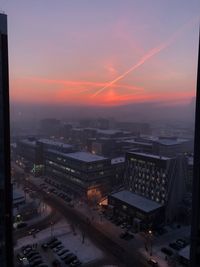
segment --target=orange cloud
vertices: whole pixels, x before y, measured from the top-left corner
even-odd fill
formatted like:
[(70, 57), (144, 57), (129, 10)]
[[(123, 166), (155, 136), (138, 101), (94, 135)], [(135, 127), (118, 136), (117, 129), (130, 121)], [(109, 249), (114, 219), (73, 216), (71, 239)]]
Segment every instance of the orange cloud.
[(179, 91), (165, 90), (152, 90), (156, 88), (148, 88), (148, 90), (144, 90), (143, 88), (132, 86), (133, 85), (116, 84), (110, 87), (106, 90), (94, 98), (91, 97), (91, 92), (92, 92), (106, 83), (101, 83), (82, 81), (53, 80), (49, 79), (31, 79), (23, 79), (19, 80), (11, 81), (11, 99), (18, 102), (41, 103), (47, 103), (51, 104), (56, 103), (66, 104), (93, 105), (104, 105), (108, 106), (114, 105), (118, 105), (137, 102), (155, 101), (164, 102), (162, 101), (179, 102), (187, 101), (195, 94), (191, 91)]

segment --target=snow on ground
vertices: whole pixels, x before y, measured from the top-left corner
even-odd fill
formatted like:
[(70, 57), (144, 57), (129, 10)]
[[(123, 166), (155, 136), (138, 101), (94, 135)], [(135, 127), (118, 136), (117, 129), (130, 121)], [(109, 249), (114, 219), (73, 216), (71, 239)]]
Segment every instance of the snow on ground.
[[(60, 221), (60, 222), (37, 233), (35, 239), (31, 236), (27, 236), (20, 239), (17, 242), (15, 249), (16, 250), (20, 249), (23, 246), (29, 244), (38, 243), (42, 243), (44, 242), (52, 236), (56, 236), (61, 242), (62, 240), (63, 245), (72, 252), (77, 255), (77, 256), (81, 261), (81, 262), (85, 263), (103, 258), (104, 256), (103, 252), (99, 249), (85, 236), (84, 243), (82, 243), (82, 234), (78, 229), (72, 229), (71, 225), (70, 225), (64, 220)], [(76, 234), (74, 236), (74, 230)]]

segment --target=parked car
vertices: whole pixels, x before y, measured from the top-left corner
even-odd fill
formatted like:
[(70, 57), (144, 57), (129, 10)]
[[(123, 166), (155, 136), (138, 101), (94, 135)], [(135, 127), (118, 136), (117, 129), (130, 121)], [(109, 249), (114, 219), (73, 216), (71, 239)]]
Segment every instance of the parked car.
[(50, 239), (46, 244), (49, 246), (54, 242), (58, 240), (56, 237), (54, 237)]
[(134, 238), (134, 235), (126, 231), (124, 233), (123, 231), (120, 235), (120, 237), (121, 239), (130, 240)]
[(173, 251), (167, 248), (163, 247), (162, 249), (161, 247), (161, 251), (165, 254), (169, 256), (173, 255)]
[(55, 267), (60, 267), (61, 266), (61, 262), (58, 260), (56, 259), (52, 261), (52, 266)]
[(58, 260), (56, 259), (52, 261), (52, 266), (55, 267), (60, 267), (61, 266), (61, 262)]
[(76, 255), (71, 255), (73, 256), (67, 257), (67, 259), (65, 261), (66, 264), (69, 264), (78, 258), (77, 257)]
[(185, 241), (181, 239), (177, 239), (176, 242), (177, 244), (183, 248), (187, 245)]
[(70, 267), (77, 267), (82, 265), (82, 263), (77, 259), (75, 260), (70, 263)]
[(41, 259), (37, 259), (39, 260), (35, 260), (32, 264), (31, 262), (30, 267), (33, 267), (38, 266), (38, 265), (43, 263), (43, 262)]
[(63, 243), (60, 241), (56, 241), (52, 243), (49, 247), (52, 249), (56, 247), (61, 244)]
[(22, 222), (17, 225), (17, 229), (23, 228), (27, 226), (28, 224), (24, 222)]
[(36, 255), (28, 260), (30, 261), (28, 262), (33, 262), (37, 260), (42, 260), (42, 259), (41, 255)]
[(26, 257), (29, 259), (30, 258), (34, 256), (35, 255), (39, 255), (39, 252), (35, 251), (30, 251), (30, 253), (27, 253)]
[(48, 248), (48, 247), (47, 243), (43, 243), (41, 246), (41, 247), (43, 250), (47, 250)]
[(69, 250), (68, 249), (64, 249), (60, 251), (56, 254), (59, 256), (61, 256), (67, 252), (69, 252)]
[(31, 247), (26, 247), (28, 248), (23, 249), (23, 254), (26, 255), (33, 250), (32, 249)]
[(64, 254), (60, 257), (62, 258), (60, 259), (65, 260), (69, 257), (75, 255), (72, 253), (68, 252)]
[(23, 258), (22, 261), (22, 265), (23, 267), (28, 266), (26, 267), (31, 266), (29, 264), (29, 260), (28, 262), (27, 258)]
[(158, 262), (155, 260), (151, 258), (150, 259), (149, 258), (147, 262), (150, 264), (148, 265), (151, 265), (153, 267), (158, 267)]
[(181, 249), (182, 248), (179, 244), (175, 243), (170, 243), (169, 246), (175, 250), (177, 250), (177, 251)]
[(53, 252), (56, 253), (59, 251), (60, 251), (65, 248), (64, 247), (63, 245), (59, 245), (53, 249)]
[(39, 232), (41, 230), (37, 229), (33, 228), (34, 229), (29, 230), (28, 234), (31, 235)]
[(18, 253), (17, 256), (18, 260), (21, 261), (26, 257), (21, 253)]

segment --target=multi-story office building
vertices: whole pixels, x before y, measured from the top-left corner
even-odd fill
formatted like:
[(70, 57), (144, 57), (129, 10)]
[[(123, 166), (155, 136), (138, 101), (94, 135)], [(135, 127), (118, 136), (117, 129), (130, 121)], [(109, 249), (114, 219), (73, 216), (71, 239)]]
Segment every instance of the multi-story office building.
[(4, 14), (0, 14), (0, 149), (0, 212), (0, 241), (1, 239), (0, 248), (0, 262), (2, 267), (8, 266), (11, 267), (13, 266), (12, 257), (12, 203), (12, 194), (10, 176), (10, 142), (9, 119), (9, 90), (8, 67), (8, 56), (7, 21), (7, 16)]
[(193, 140), (191, 139), (186, 139), (174, 137), (161, 137), (157, 139), (159, 140), (154, 141), (153, 144), (152, 150), (153, 154), (161, 155), (163, 156), (174, 157), (179, 154), (189, 153), (193, 152)]
[(73, 152), (74, 150), (73, 146), (71, 145), (49, 139), (38, 139), (31, 137), (33, 138), (28, 138), (20, 140), (17, 143), (17, 148), (16, 152), (17, 154), (17, 158), (19, 158), (15, 161), (28, 172), (30, 171), (36, 175), (37, 175), (41, 174), (43, 170), (44, 160), (44, 155), (46, 150), (51, 149), (55, 149), (62, 152), (67, 153)]
[(171, 221), (176, 219), (178, 206), (182, 200), (184, 194), (186, 190), (187, 172), (187, 168), (186, 159), (182, 156), (174, 158), (164, 157), (150, 154), (135, 152), (128, 152), (126, 156), (126, 160), (125, 181), (127, 189), (143, 197), (156, 202), (162, 205), (166, 210), (166, 221)]
[(101, 198), (108, 190), (111, 178), (111, 161), (105, 157), (94, 155), (90, 153), (84, 152), (65, 153), (52, 149), (50, 149), (45, 152), (45, 174), (55, 179), (59, 182), (63, 184), (63, 186), (77, 194), (84, 197), (89, 200), (100, 200)]

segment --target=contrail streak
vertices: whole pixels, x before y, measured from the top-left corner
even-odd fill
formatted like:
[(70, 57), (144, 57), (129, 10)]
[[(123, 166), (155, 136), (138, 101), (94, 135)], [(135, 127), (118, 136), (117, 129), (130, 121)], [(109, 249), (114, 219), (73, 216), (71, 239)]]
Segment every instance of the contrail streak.
[(178, 38), (178, 36), (182, 34), (185, 29), (194, 24), (197, 20), (197, 18), (194, 19), (185, 25), (178, 31), (174, 34), (164, 43), (159, 46), (154, 48), (144, 55), (138, 62), (125, 72), (116, 78), (100, 89), (94, 94), (91, 96), (93, 97), (97, 96), (99, 94), (107, 88), (111, 86), (117, 82), (122, 79), (126, 76), (131, 72), (132, 72), (142, 65), (148, 60), (161, 51), (167, 47)]
[(117, 82), (122, 79), (126, 76), (131, 72), (135, 70), (142, 65), (149, 59), (154, 56), (154, 55), (158, 53), (166, 47), (166, 43), (165, 45), (161, 45), (160, 47), (156, 48), (153, 49), (146, 54), (140, 59), (138, 63), (134, 65), (128, 70), (121, 75), (119, 76), (115, 79), (107, 84), (107, 85), (100, 89), (94, 94), (93, 93), (93, 97), (97, 96), (99, 94), (107, 88), (111, 86)]

